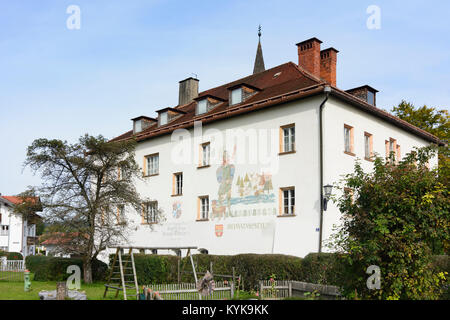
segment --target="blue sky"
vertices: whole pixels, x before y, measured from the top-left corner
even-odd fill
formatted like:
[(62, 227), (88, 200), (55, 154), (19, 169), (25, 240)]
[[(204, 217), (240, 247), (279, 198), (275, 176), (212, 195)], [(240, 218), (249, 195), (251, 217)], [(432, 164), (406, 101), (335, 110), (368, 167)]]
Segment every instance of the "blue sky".
[[(388, 1), (212, 1), (154, 1), (74, 0), (68, 1), (0, 0), (0, 135), (3, 147), (0, 159), (0, 194), (16, 194), (41, 181), (27, 170), (21, 171), (27, 146), (40, 137), (65, 139), (72, 142), (85, 133), (114, 137), (132, 128), (130, 118), (140, 115), (154, 116), (157, 109), (178, 104), (178, 81), (196, 74), (200, 80), (200, 91), (246, 76), (252, 72), (257, 43), (257, 25), (263, 26), (262, 43), (266, 69), (290, 61), (297, 62), (296, 43), (314, 36), (323, 41), (323, 48), (331, 46), (339, 50), (337, 86), (346, 90), (366, 83), (378, 89), (377, 105), (389, 110), (403, 98), (416, 104), (448, 109), (450, 98), (450, 23), (448, 17), (450, 2), (444, 1)], [(81, 29), (71, 31), (66, 27), (67, 7), (73, 4), (81, 8)], [(370, 30), (366, 27), (367, 7), (373, 4), (381, 8), (381, 30)]]

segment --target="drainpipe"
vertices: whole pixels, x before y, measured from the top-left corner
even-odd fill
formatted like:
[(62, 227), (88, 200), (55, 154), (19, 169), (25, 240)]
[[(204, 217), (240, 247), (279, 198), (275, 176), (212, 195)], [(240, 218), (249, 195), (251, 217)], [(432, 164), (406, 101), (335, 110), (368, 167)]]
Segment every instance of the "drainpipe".
[(319, 143), (320, 165), (320, 214), (319, 237), (319, 247), (318, 252), (321, 253), (322, 251), (323, 219), (324, 204), (323, 183), (323, 123), (322, 114), (323, 108), (329, 97), (331, 90), (331, 86), (325, 86), (324, 88), (325, 98), (320, 105), (319, 110)]

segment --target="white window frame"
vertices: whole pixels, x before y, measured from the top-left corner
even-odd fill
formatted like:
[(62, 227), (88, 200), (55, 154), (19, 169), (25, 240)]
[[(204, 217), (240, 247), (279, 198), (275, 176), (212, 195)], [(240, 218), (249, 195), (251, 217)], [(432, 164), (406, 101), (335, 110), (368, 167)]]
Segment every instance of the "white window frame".
[(231, 90), (231, 95), (230, 93), (231, 101), (231, 105), (233, 105), (237, 104), (242, 103), (243, 99), (243, 95), (242, 88), (241, 87)]
[(351, 128), (344, 126), (344, 151), (349, 153), (352, 152), (351, 147)]
[(200, 215), (202, 220), (207, 220), (209, 216), (209, 196), (205, 196), (200, 198)]
[(134, 121), (134, 133), (138, 133), (142, 131), (142, 119)]
[(202, 166), (206, 166), (210, 165), (210, 143), (204, 143), (206, 144), (202, 144)]
[(156, 217), (157, 217), (158, 206), (158, 202), (156, 201), (149, 201), (151, 202), (146, 202), (144, 206), (144, 221), (148, 224), (152, 223), (156, 223), (157, 221)]
[(372, 142), (371, 144), (372, 136), (372, 135), (368, 133), (365, 133), (364, 136), (364, 149), (365, 157), (366, 159), (370, 159), (372, 156), (373, 150), (371, 150)]
[(295, 125), (291, 125), (293, 126), (290, 126), (283, 128), (282, 133), (283, 131), (283, 151), (286, 152), (290, 152), (295, 151)]
[[(208, 109), (208, 101), (205, 97), (205, 99), (199, 100), (197, 103), (197, 115), (198, 115), (202, 114), (207, 113)], [(200, 109), (200, 107), (204, 107), (204, 111), (203, 109)]]
[(147, 172), (146, 171), (147, 176), (151, 175), (155, 175), (159, 174), (159, 154), (160, 153), (146, 156), (146, 160)]
[(175, 195), (182, 195), (183, 191), (183, 173), (176, 173), (175, 176)]
[(285, 188), (283, 189), (282, 190), (282, 210), (283, 208), (282, 214), (285, 215), (294, 215), (295, 213), (295, 188)]
[(162, 126), (168, 124), (169, 120), (169, 116), (167, 110), (166, 112), (162, 112), (159, 116), (159, 125)]

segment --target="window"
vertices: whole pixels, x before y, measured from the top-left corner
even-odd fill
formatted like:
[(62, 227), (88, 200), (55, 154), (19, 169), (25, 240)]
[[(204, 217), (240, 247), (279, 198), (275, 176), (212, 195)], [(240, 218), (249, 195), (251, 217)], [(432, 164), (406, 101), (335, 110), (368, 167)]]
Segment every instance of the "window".
[(397, 144), (396, 147), (396, 158), (397, 164), (401, 159), (401, 149), (400, 145)]
[(119, 166), (118, 169), (118, 180), (129, 179), (130, 177), (130, 176), (129, 172), (125, 166)]
[(209, 196), (202, 196), (198, 198), (198, 220), (208, 220), (209, 212)]
[(208, 103), (207, 99), (203, 99), (203, 100), (198, 101), (197, 106), (197, 114), (202, 114), (207, 112), (207, 107)]
[(391, 138), (390, 139), (385, 141), (386, 151), (386, 158), (390, 159), (390, 163), (394, 163), (395, 159), (396, 158), (397, 158), (396, 152), (397, 148), (397, 144), (395, 139)]
[(154, 154), (145, 157), (146, 161), (146, 171), (144, 175), (148, 176), (155, 175), (159, 174), (159, 154)]
[(350, 155), (354, 155), (354, 135), (353, 137), (354, 128), (348, 125), (344, 125), (344, 152)]
[(172, 195), (182, 195), (183, 183), (183, 174), (181, 173), (175, 173), (173, 176), (173, 191)]
[(160, 126), (165, 125), (168, 123), (168, 113), (166, 112), (164, 112), (160, 114), (159, 119), (160, 123), (159, 124)]
[(366, 161), (367, 160), (371, 160), (371, 159), (373, 155), (373, 138), (372, 134), (365, 132), (364, 135), (365, 156)]
[(372, 104), (370, 105), (375, 105), (375, 94), (371, 91), (367, 91), (367, 103)]
[(242, 88), (236, 88), (231, 91), (231, 105), (238, 104), (242, 102)]
[(284, 153), (293, 152), (295, 151), (295, 125), (291, 124), (281, 127), (280, 134), (280, 153)]
[(134, 133), (138, 133), (142, 131), (142, 120), (138, 120), (134, 121)]
[(280, 215), (294, 215), (295, 213), (295, 189), (294, 187), (291, 187), (287, 188), (281, 188), (280, 190), (281, 194), (280, 196), (281, 202), (280, 209)]
[(125, 221), (125, 206), (123, 205), (118, 205), (117, 208), (117, 220), (118, 224), (124, 223)]
[(158, 205), (157, 201), (152, 201), (144, 204), (143, 209), (143, 217), (142, 222), (143, 224), (147, 224), (156, 223), (157, 221), (157, 217)]
[(208, 142), (201, 145), (200, 164), (199, 166), (202, 167), (209, 166), (210, 164), (210, 142)]
[(9, 226), (7, 225), (1, 225), (0, 228), (0, 236), (7, 236), (9, 233)]

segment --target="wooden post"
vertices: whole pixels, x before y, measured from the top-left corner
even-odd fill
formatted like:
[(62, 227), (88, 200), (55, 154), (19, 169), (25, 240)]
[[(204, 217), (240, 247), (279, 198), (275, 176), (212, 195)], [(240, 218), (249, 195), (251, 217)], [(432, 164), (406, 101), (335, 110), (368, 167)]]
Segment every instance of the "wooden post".
[(181, 260), (181, 256), (180, 256), (177, 263), (178, 267), (178, 284), (180, 284), (181, 280), (181, 272), (180, 268)]
[(210, 272), (212, 276), (213, 274), (213, 264), (211, 260), (210, 262)]
[[(195, 285), (197, 285), (197, 281), (198, 282), (196, 270), (192, 256), (190, 253), (190, 249), (188, 252), (190, 259), (194, 275), (195, 283)], [(199, 294), (199, 300), (202, 300), (202, 297), (200, 293)]]
[(57, 286), (56, 291), (57, 291), (56, 296), (56, 300), (65, 300), (66, 296), (68, 295), (67, 290), (66, 282), (57, 282)]
[(288, 297), (292, 297), (292, 281), (288, 281)]
[(235, 298), (234, 297), (234, 291), (235, 293), (234, 286), (234, 282), (235, 281), (231, 282), (231, 289), (230, 287), (231, 293), (231, 299)]
[(263, 297), (263, 281), (260, 281), (260, 291), (259, 295), (262, 300)]

